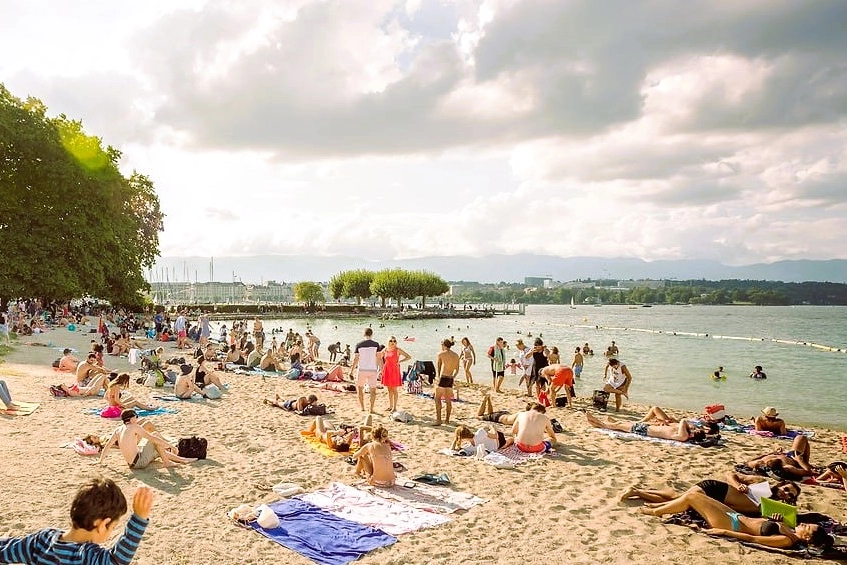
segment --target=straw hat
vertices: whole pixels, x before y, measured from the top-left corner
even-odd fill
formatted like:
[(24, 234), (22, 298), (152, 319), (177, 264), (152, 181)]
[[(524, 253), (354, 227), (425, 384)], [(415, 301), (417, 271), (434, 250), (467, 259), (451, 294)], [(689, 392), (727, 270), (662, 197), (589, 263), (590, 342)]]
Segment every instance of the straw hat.
[(775, 407), (769, 406), (761, 410), (761, 411), (766, 417), (770, 417), (772, 418), (778, 416), (778, 412)]

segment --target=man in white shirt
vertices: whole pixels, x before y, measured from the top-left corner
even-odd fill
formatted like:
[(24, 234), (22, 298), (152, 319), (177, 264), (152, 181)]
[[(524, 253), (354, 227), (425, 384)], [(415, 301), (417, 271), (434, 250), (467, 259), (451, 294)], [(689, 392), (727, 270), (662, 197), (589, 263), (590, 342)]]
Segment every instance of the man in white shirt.
[(377, 378), (382, 365), (382, 356), (378, 354), (384, 347), (372, 339), (373, 330), (369, 327), (364, 330), (364, 340), (356, 344), (351, 365), (350, 375), (355, 375), (357, 394), (360, 407), (364, 412), (364, 388), (367, 384), (369, 389), (370, 405), (368, 412), (372, 413), (374, 409), (376, 394)]

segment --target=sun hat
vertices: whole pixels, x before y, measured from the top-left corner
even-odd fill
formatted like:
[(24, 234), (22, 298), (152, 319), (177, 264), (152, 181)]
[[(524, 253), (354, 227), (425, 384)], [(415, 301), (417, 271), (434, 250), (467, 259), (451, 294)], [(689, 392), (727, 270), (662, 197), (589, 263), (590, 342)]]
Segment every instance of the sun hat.
[(764, 408), (761, 412), (767, 417), (775, 417), (779, 414), (775, 407), (769, 406)]

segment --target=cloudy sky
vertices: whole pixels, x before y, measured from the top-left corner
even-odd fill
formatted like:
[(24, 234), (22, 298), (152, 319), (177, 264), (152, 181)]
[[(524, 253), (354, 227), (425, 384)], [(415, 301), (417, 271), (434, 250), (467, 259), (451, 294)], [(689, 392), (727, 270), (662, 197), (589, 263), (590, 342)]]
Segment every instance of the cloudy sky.
[(2, 0), (0, 79), (18, 97), (37, 96), (54, 112), (81, 119), (88, 130), (124, 152), (123, 171), (139, 170), (153, 178), (167, 218), (160, 248), (163, 256), (236, 256), (266, 254), (347, 255), (373, 259), (531, 252), (562, 256), (636, 257), (648, 260), (704, 258), (735, 265), (790, 259), (847, 259), (847, 2), (782, 0), (637, 1), (631, 0), (412, 0), (258, 1), (147, 0), (143, 2)]

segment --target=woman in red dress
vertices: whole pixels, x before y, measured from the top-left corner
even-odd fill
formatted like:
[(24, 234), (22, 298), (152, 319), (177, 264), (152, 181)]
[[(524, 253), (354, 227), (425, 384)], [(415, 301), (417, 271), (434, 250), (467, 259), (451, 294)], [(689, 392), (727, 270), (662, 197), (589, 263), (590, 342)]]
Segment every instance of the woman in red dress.
[(398, 389), (402, 384), (402, 380), (400, 364), (412, 358), (406, 352), (397, 346), (397, 341), (395, 337), (391, 336), (385, 349), (380, 353), (383, 357), (383, 367), (382, 384), (388, 389), (389, 407), (389, 413), (397, 412), (397, 406), (399, 393)]

